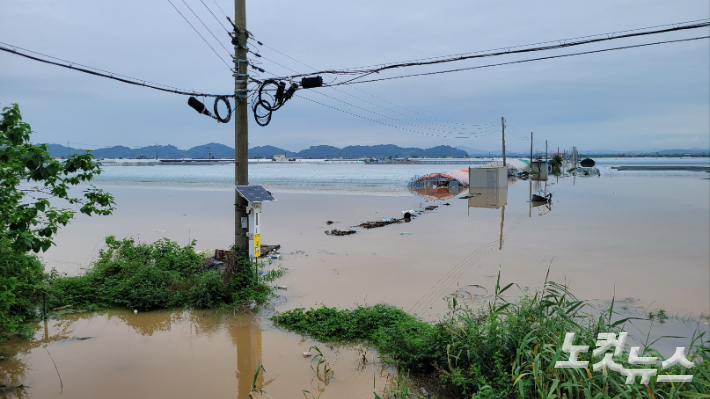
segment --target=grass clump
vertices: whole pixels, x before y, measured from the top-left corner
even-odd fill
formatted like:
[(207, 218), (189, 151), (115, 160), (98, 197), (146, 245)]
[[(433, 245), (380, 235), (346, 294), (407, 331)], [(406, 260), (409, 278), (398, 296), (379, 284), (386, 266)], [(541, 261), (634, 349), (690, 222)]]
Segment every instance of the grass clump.
[(223, 305), (238, 304), (251, 300), (261, 303), (267, 300), (273, 289), (263, 279), (258, 277), (255, 267), (248, 258), (228, 259), (226, 271), (199, 271), (203, 265), (203, 257), (195, 252), (194, 245), (181, 246), (167, 239), (161, 239), (151, 244), (137, 243), (131, 238), (119, 240), (112, 236), (106, 238), (106, 248), (101, 250), (98, 259), (90, 270), (80, 276), (60, 275), (53, 270), (48, 282), (49, 304), (51, 308), (71, 306), (85, 310), (95, 310), (109, 308), (126, 308), (144, 311), (158, 309), (183, 307), (202, 308), (215, 308)]
[[(596, 317), (582, 311), (586, 303), (577, 299), (563, 286), (553, 282), (546, 282), (542, 291), (524, 297), (514, 302), (506, 302), (500, 294), (512, 285), (501, 288), (497, 283), (494, 298), (485, 308), (473, 309), (460, 305), (455, 298), (449, 298), (449, 313), (437, 323), (427, 323), (394, 307), (382, 305), (345, 310), (323, 307), (315, 309), (296, 309), (271, 317), (276, 325), (305, 334), (322, 341), (360, 341), (374, 347), (386, 362), (399, 367), (401, 372), (411, 372), (440, 380), (444, 397), (490, 398), (640, 398), (710, 397), (710, 347), (701, 335), (693, 338), (686, 357), (697, 365), (687, 370), (677, 365), (665, 370), (657, 366), (658, 374), (694, 374), (693, 383), (656, 383), (654, 377), (649, 384), (625, 384), (625, 376), (610, 370), (592, 372), (592, 364), (601, 361), (601, 357), (591, 358), (599, 333), (619, 333), (628, 319), (614, 320), (613, 302), (609, 310)], [(556, 361), (570, 359), (562, 350), (566, 333), (575, 333), (574, 345), (589, 345), (589, 353), (580, 353), (579, 361), (589, 360), (588, 369), (571, 369), (555, 368)], [(614, 357), (615, 361), (627, 368), (655, 367), (629, 365), (627, 347), (622, 356)], [(638, 356), (660, 356), (654, 349), (644, 346)]]

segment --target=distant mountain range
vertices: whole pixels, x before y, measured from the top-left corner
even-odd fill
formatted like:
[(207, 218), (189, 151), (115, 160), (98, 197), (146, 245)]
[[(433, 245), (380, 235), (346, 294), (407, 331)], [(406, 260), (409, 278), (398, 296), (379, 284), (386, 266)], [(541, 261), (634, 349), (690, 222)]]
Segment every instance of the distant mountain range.
[[(272, 146), (261, 146), (252, 148), (248, 150), (249, 157), (264, 158), (270, 158), (278, 154), (296, 158), (360, 158), (368, 156), (375, 158), (404, 157), (429, 157), (433, 158), (454, 157), (467, 157), (468, 153), (463, 150), (443, 145), (427, 149), (415, 148), (404, 148), (394, 145), (354, 146), (349, 146), (341, 149), (333, 146), (319, 145), (295, 152)], [(218, 143), (209, 143), (183, 150), (171, 145), (161, 145), (133, 148), (118, 146), (90, 150), (96, 158), (135, 158), (160, 159), (183, 158), (207, 159), (208, 157), (217, 158), (234, 158), (234, 148)], [(84, 152), (81, 148), (72, 148), (59, 144), (48, 144), (51, 156), (56, 157), (65, 157), (69, 154)]]
[[(367, 157), (380, 158), (399, 157), (404, 158), (421, 157), (425, 158), (501, 156), (501, 150), (487, 151), (463, 146), (453, 147), (443, 145), (425, 149), (411, 147), (405, 148), (389, 144), (387, 145), (357, 146), (349, 146), (342, 148), (325, 145), (314, 146), (295, 152), (269, 145), (255, 147), (248, 150), (249, 157), (256, 158), (270, 158), (278, 154), (296, 158), (358, 158)], [(218, 158), (234, 158), (234, 148), (218, 143), (209, 143), (183, 150), (171, 145), (161, 145), (133, 148), (118, 146), (97, 149), (90, 152), (97, 158), (133, 158), (162, 159), (185, 158), (205, 159), (209, 157)], [(579, 150), (580, 154), (591, 155), (679, 155), (688, 154), (695, 155), (710, 154), (710, 149), (692, 148), (690, 149), (674, 149), (642, 151)], [(70, 153), (84, 152), (79, 148), (69, 148), (60, 144), (48, 144), (50, 153), (54, 157), (65, 157)], [(529, 153), (506, 152), (506, 156), (517, 157), (528, 157)]]

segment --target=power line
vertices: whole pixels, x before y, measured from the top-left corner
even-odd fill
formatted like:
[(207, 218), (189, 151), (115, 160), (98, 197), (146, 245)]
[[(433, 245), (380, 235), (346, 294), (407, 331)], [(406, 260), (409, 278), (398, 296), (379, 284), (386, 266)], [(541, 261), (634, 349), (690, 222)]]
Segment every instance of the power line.
[(536, 46), (553, 43), (563, 43), (597, 37), (613, 37), (616, 35), (623, 34), (645, 30), (669, 27), (677, 27), (689, 24), (694, 24), (701, 23), (708, 24), (709, 19), (701, 19), (683, 22), (659, 25), (633, 29), (597, 34), (571, 38), (539, 42), (524, 45), (510, 46), (472, 52), (439, 56), (430, 57), (413, 60), (369, 65), (353, 69), (364, 69), (399, 64), (407, 64), (430, 60), (441, 59), (453, 59), (467, 55), (476, 54), (501, 50), (506, 50)]
[(231, 33), (224, 25), (215, 15), (212, 11), (210, 7), (208, 7), (206, 3), (205, 4), (203, 0), (199, 0), (210, 13), (224, 30), (231, 36)]
[[(445, 138), (459, 138), (445, 135), (425, 133), (412, 129), (391, 124), (367, 117), (351, 112), (340, 109), (303, 96), (296, 94), (293, 96), (295, 96), (320, 105), (340, 112), (354, 116), (367, 121), (378, 123), (382, 125), (397, 129), (408, 131), (414, 133), (431, 136)], [(498, 132), (495, 130), (488, 134), (492, 134)], [(486, 136), (483, 135), (479, 137)]]
[(497, 122), (493, 123), (479, 124), (469, 124), (453, 122), (438, 118), (416, 111), (407, 108), (382, 98), (376, 96), (366, 91), (350, 85), (346, 85), (348, 87), (361, 92), (379, 100), (385, 102), (394, 106), (405, 110), (412, 113), (421, 115), (433, 120), (437, 120), (448, 124), (464, 126), (478, 126), (497, 125)]
[[(150, 82), (106, 71), (50, 56), (4, 43), (0, 42), (0, 51), (3, 51), (33, 60), (74, 70), (93, 75), (107, 78), (134, 85), (146, 87), (165, 92), (200, 97), (233, 97), (235, 94), (222, 95), (224, 94), (214, 94), (200, 93), (183, 89), (179, 89), (174, 87)], [(18, 49), (40, 55), (44, 57), (51, 58), (64, 62), (65, 64), (44, 59), (18, 52)], [(81, 67), (77, 67), (73, 65), (81, 65)], [(5, 47), (6, 45), (13, 48)]]
[[(264, 107), (266, 111), (260, 115), (257, 111), (259, 107), (258, 106), (262, 101), (261, 95), (263, 94), (263, 89), (264, 83), (261, 84), (259, 91), (259, 100), (252, 99), (253, 109), (256, 121), (262, 126), (266, 126), (270, 122), (272, 112), (281, 107), (279, 105), (274, 109), (270, 109), (272, 106)], [(361, 110), (393, 121), (402, 123), (413, 126), (418, 126), (412, 123), (391, 117), (353, 104), (328, 95), (319, 91), (313, 91), (318, 94), (342, 103)], [(458, 135), (460, 136), (454, 136), (453, 138), (462, 138), (461, 135), (470, 135), (464, 138), (470, 138), (478, 136), (482, 137), (490, 134), (487, 129), (482, 132), (471, 133), (469, 132), (454, 132), (423, 126), (424, 129), (435, 131), (448, 134)], [(394, 112), (386, 108), (370, 103), (374, 105), (389, 111)], [(451, 136), (435, 135), (439, 137), (443, 137), (452, 138)], [(352, 96), (363, 101), (367, 101), (354, 96)], [(343, 94), (345, 92), (335, 89)], [(364, 119), (370, 120), (369, 118), (361, 117)], [(273, 73), (265, 72), (270, 74), (275, 76)], [(340, 109), (333, 107), (333, 109), (340, 110)], [(353, 115), (358, 115), (353, 113), (349, 113)], [(421, 132), (416, 133), (425, 134)], [(342, 111), (347, 113), (347, 111)]]
[[(110, 75), (121, 77), (132, 80), (147, 83), (154, 85), (177, 90), (183, 90), (176, 87), (171, 86), (143, 80), (120, 74), (118, 74), (102, 69), (89, 66), (79, 63), (71, 61), (66, 60), (37, 52), (17, 46), (6, 43), (0, 42), (0, 46), (1, 45), (7, 46), (13, 48), (9, 52), (17, 54), (23, 56), (14, 50), (19, 49), (23, 51), (59, 61), (72, 65), (77, 65), (87, 69), (104, 73)], [(8, 49), (4, 49), (2, 50), (8, 51)], [(38, 60), (43, 62), (43, 60)]]
[[(418, 125), (409, 122), (398, 119), (393, 118), (376, 112), (344, 101), (334, 97), (328, 95), (319, 91), (313, 91), (316, 93), (322, 95), (326, 97), (361, 110), (393, 121), (403, 123), (412, 126), (416, 126)], [(478, 133), (460, 132), (453, 132), (425, 126), (421, 126), (421, 128), (442, 133), (450, 134), (467, 135), (474, 137), (478, 135)], [(442, 136), (445, 137), (450, 137), (448, 136)], [(498, 131), (497, 129), (494, 131)]]
[(181, 0), (191, 12), (212, 36), (217, 42), (227, 53), (229, 57), (231, 57), (231, 53), (230, 52), (221, 42), (212, 31), (202, 20), (195, 12), (187, 3), (185, 0)]
[(621, 50), (644, 47), (662, 44), (674, 43), (692, 41), (706, 39), (710, 38), (710, 36), (703, 36), (693, 38), (656, 42), (637, 45), (633, 45), (583, 52), (552, 56), (523, 60), (472, 67), (424, 73), (404, 75), (369, 80), (338, 83), (322, 87), (328, 87), (348, 84), (348, 85), (373, 82), (412, 77), (434, 75), (455, 72), (465, 71), (515, 64), (544, 60), (568, 57), (606, 52), (610, 51)]
[(211, 48), (217, 57), (232, 71), (232, 67), (225, 61), (209, 43), (199, 32), (180, 11), (173, 3), (171, 0), (167, 0), (173, 7), (190, 26), (198, 35), (204, 41), (207, 46)]
[(391, 69), (454, 62), (472, 59), (550, 50), (601, 42), (648, 35), (666, 33), (685, 30), (701, 28), (710, 26), (710, 22), (701, 22), (683, 25), (677, 24), (670, 28), (656, 30), (644, 32), (629, 31), (629, 33), (619, 34), (610, 33), (606, 34), (596, 35), (591, 39), (572, 41), (566, 39), (555, 41), (559, 44), (513, 50), (514, 47), (510, 47), (485, 53), (479, 53), (426, 61), (419, 61), (387, 64), (376, 68), (349, 68), (338, 70), (324, 70), (306, 74), (302, 74), (280, 77), (280, 79), (287, 80), (301, 77), (324, 74), (357, 75), (363, 75), (360, 78), (373, 73), (377, 73)]
[[(443, 121), (447, 123), (462, 126), (470, 126), (479, 129), (486, 126), (497, 124), (498, 123), (477, 124), (466, 124), (450, 122), (429, 116), (425, 114), (419, 113), (397, 105), (391, 102), (380, 98), (374, 95), (354, 87), (350, 87), (356, 90), (360, 91), (372, 97), (401, 108), (413, 113), (417, 113), (425, 116), (431, 119)], [(404, 116), (419, 122), (430, 123), (430, 122), (415, 118), (409, 115), (387, 108), (351, 94), (345, 91), (337, 89), (331, 85), (326, 85), (334, 90), (371, 105), (399, 115)], [(391, 118), (360, 107), (333, 97), (328, 96), (318, 91), (314, 91), (317, 93), (354, 107), (379, 116), (409, 124), (412, 123)], [(254, 41), (261, 46), (264, 46), (298, 63), (315, 70), (316, 69), (287, 55), (254, 39), (249, 39)], [(298, 73), (299, 72), (262, 56), (266, 60), (276, 64), (290, 71)], [(453, 129), (465, 129), (465, 127), (459, 127)], [(445, 125), (433, 123), (435, 125), (443, 126)], [(471, 134), (469, 133), (463, 132), (458, 134)], [(270, 72), (265, 72), (275, 76), (277, 76)], [(438, 129), (432, 129), (435, 130), (441, 131)]]
[(217, 0), (213, 0), (213, 1), (220, 11), (221, 11), (224, 16), (228, 18), (227, 14), (226, 14), (216, 1)]

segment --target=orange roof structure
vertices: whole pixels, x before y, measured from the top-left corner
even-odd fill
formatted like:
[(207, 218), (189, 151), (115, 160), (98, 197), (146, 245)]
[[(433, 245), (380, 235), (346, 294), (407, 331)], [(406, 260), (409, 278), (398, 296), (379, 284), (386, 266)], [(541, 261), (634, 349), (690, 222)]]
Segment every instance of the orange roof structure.
[(416, 180), (416, 183), (420, 183), (430, 181), (445, 182), (454, 180), (464, 187), (469, 185), (469, 174), (468, 169), (460, 169), (462, 170), (447, 171), (449, 172), (433, 173), (422, 176)]

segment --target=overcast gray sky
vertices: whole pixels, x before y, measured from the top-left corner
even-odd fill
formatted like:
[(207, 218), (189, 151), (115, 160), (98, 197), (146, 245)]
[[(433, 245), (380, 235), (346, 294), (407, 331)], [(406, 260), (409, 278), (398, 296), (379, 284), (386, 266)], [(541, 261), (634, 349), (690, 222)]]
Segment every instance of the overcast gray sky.
[[(334, 146), (388, 144), (407, 146), (463, 145), (484, 150), (500, 148), (499, 119), (504, 115), (510, 128), (507, 149), (523, 152), (530, 144), (523, 139), (531, 132), (554, 148), (576, 146), (580, 149), (652, 150), (662, 148), (710, 147), (710, 42), (701, 40), (444, 74), (346, 86), (300, 91), (303, 97), (371, 119), (415, 131), (388, 127), (296, 97), (275, 113), (270, 126), (260, 127), (250, 118), (250, 146), (273, 145), (295, 151), (320, 143)], [(709, 18), (710, 2), (698, 0), (570, 1), (374, 1), (247, 1), (247, 28), (262, 42), (316, 69), (344, 68), (506, 47)], [(167, 1), (0, 0), (0, 42), (132, 77), (200, 92), (233, 93), (232, 73)], [(219, 124), (187, 107), (187, 96), (159, 92), (44, 64), (0, 51), (0, 104), (19, 103), (25, 120), (33, 126), (35, 142), (60, 143), (87, 148), (117, 145), (136, 146), (171, 143), (183, 149), (213, 141), (234, 146), (234, 124)], [(431, 67), (412, 67), (374, 76), (381, 77), (465, 67), (620, 46), (709, 35), (710, 29), (702, 29), (621, 40), (560, 50), (464, 61)], [(199, 0), (185, 0), (229, 50), (228, 35)], [(192, 15), (182, 0), (171, 0), (228, 63), (228, 54)], [(301, 73), (311, 69), (263, 46), (259, 49), (266, 58)], [(234, 4), (224, 0), (202, 0), (221, 20), (225, 20), (216, 3), (231, 17)], [(294, 73), (262, 58), (260, 66), (279, 76)], [(488, 134), (482, 137), (454, 138), (477, 132)], [(495, 124), (478, 128), (459, 124)]]

